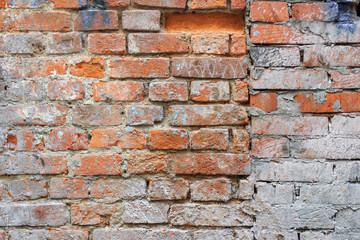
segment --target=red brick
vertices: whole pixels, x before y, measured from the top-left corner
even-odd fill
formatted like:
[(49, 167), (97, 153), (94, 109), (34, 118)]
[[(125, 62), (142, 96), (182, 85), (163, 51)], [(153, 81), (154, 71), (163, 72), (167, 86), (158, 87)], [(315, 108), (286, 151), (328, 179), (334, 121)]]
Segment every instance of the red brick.
[(15, 230), (11, 230), (9, 231), (9, 235), (11, 239), (32, 239), (30, 238), (38, 239), (59, 240), (64, 240), (62, 239), (70, 240), (68, 239), (84, 240), (88, 240), (89, 236), (89, 234), (87, 230), (75, 229), (52, 229), (48, 230), (40, 229), (34, 229), (30, 230), (22, 229), (17, 229)]
[(50, 81), (48, 84), (48, 97), (53, 101), (67, 101), (80, 100), (84, 99), (85, 95), (85, 82), (82, 80), (67, 80), (69, 81), (63, 80), (53, 80), (55, 81)]
[(67, 158), (63, 156), (40, 155), (36, 154), (29, 155), (23, 154), (24, 155), (8, 156), (4, 156), (0, 157), (1, 161), (0, 170), (0, 175), (14, 175), (41, 174), (45, 175), (52, 174), (67, 174)]
[(177, 77), (194, 78), (212, 78), (219, 79), (217, 78), (228, 79), (245, 78), (247, 75), (247, 66), (244, 62), (242, 58), (218, 58), (214, 59), (201, 57), (196, 58), (187, 57), (183, 58), (172, 58), (172, 70), (173, 76)]
[(268, 22), (272, 23), (277, 22), (289, 21), (289, 10), (286, 2), (256, 1), (251, 3), (250, 8), (250, 21), (264, 22)]
[(169, 13), (165, 15), (165, 27), (166, 31), (191, 32), (226, 32), (224, 33), (233, 32), (244, 32), (245, 26), (244, 15), (241, 13), (219, 13), (214, 12), (210, 13), (185, 13), (177, 14)]
[(52, 151), (56, 151), (77, 150), (81, 150), (88, 149), (89, 142), (88, 138), (88, 134), (82, 130), (74, 129), (56, 129), (51, 131), (49, 135), (49, 139)]
[[(6, 238), (6, 232), (2, 230), (0, 230), (0, 240), (6, 240), (5, 236)], [(1, 9), (1, 4), (2, 4), (0, 0), (0, 7)], [(5, 8), (5, 5), (4, 6)]]
[(51, 0), (55, 9), (78, 9), (86, 7), (87, 0)]
[(306, 136), (327, 135), (329, 122), (327, 117), (287, 117), (287, 118), (275, 116), (269, 116), (262, 118), (258, 118), (256, 117), (252, 119), (252, 123), (253, 133), (259, 135), (279, 135), (302, 136)]
[(198, 53), (219, 54), (227, 54), (229, 51), (229, 35), (227, 34), (208, 34), (204, 35), (192, 35), (191, 38), (191, 42), (193, 50), (194, 53)]
[(149, 97), (150, 101), (166, 102), (177, 101), (187, 101), (188, 99), (188, 90), (187, 83), (185, 82), (151, 82), (149, 86)]
[(231, 179), (220, 178), (219, 179), (215, 179), (203, 180), (196, 181), (190, 185), (191, 195), (191, 200), (194, 201), (225, 201), (225, 202), (231, 199)]
[(32, 131), (27, 129), (23, 129), (21, 130), (14, 130), (9, 132), (7, 138), (7, 148), (12, 151), (42, 151), (44, 148), (44, 139), (41, 137), (36, 137)]
[(8, 59), (4, 58), (0, 60), (0, 65), (2, 69), (0, 73), (0, 77), (9, 78), (24, 78), (41, 77), (45, 77), (61, 75), (66, 75), (67, 65), (65, 60), (60, 58), (54, 58), (50, 59), (42, 58), (10, 58)]
[(163, 173), (167, 171), (168, 160), (166, 155), (161, 153), (133, 153), (129, 156), (128, 163), (128, 167), (129, 173), (134, 174), (148, 174)]
[(229, 134), (227, 129), (201, 129), (197, 131), (193, 131), (190, 133), (191, 145), (191, 149), (198, 150), (228, 150), (229, 146)]
[(149, 182), (149, 191), (148, 189), (150, 199), (153, 200), (174, 200), (187, 199), (189, 192), (189, 184), (187, 180), (180, 178), (170, 179), (163, 178), (159, 179), (151, 179)]
[(50, 182), (50, 198), (55, 199), (60, 199), (64, 198), (69, 199), (81, 199), (88, 198), (88, 188), (84, 179), (79, 179), (59, 178), (52, 178)]
[(191, 9), (221, 9), (226, 8), (227, 4), (227, 1), (225, 0), (210, 0), (206, 1), (202, 0), (192, 0), (191, 3)]
[(48, 41), (46, 51), (50, 54), (63, 54), (80, 52), (82, 49), (82, 43), (81, 34), (79, 33), (73, 32), (75, 33), (57, 33), (49, 34), (48, 37)]
[(237, 81), (236, 83), (235, 81), (235, 86), (233, 91), (233, 99), (235, 102), (239, 102), (244, 103), (248, 102), (249, 98), (248, 83), (241, 81)]
[(7, 194), (10, 198), (11, 200), (16, 201), (33, 200), (35, 199), (46, 198), (48, 194), (47, 191), (47, 182), (43, 180), (40, 180), (40, 181), (24, 179), (25, 180), (16, 180), (7, 182)]
[(341, 93), (331, 93), (325, 94), (319, 97), (319, 95), (301, 93), (296, 95), (294, 99), (300, 104), (300, 111), (306, 113), (326, 113), (349, 112), (360, 112), (360, 93), (354, 92), (343, 92)]
[(229, 101), (230, 99), (230, 86), (229, 82), (221, 81), (193, 81), (191, 84), (191, 90), (190, 97), (192, 101), (201, 102), (220, 102)]
[(360, 47), (344, 46), (311, 46), (313, 47), (308, 47), (304, 49), (304, 65), (307, 67), (327, 66), (330, 67), (360, 67)]
[(159, 31), (160, 29), (160, 22), (161, 12), (157, 10), (127, 10), (122, 12), (122, 26), (124, 30), (137, 31)]
[(6, 6), (6, 0), (0, 0), (0, 8), (5, 8)]
[(126, 52), (126, 37), (124, 34), (112, 33), (94, 33), (88, 35), (88, 48), (90, 53), (99, 54), (121, 55), (124, 55)]
[(117, 30), (119, 27), (118, 19), (118, 15), (117, 11), (107, 10), (87, 10), (85, 11), (80, 11), (74, 21), (74, 27), (75, 31), (89, 31), (110, 30)]
[(231, 10), (244, 10), (246, 6), (246, 0), (231, 0)]
[(189, 51), (189, 48), (185, 39), (181, 34), (163, 33), (132, 33), (128, 35), (128, 48), (130, 54), (147, 53), (185, 53)]
[(125, 149), (144, 149), (146, 146), (146, 139), (144, 134), (139, 130), (129, 127), (124, 128), (126, 129), (94, 129), (92, 135), (90, 146), (92, 148), (109, 148), (113, 147)]
[(255, 107), (267, 112), (271, 112), (277, 110), (277, 98), (276, 93), (258, 93), (258, 94), (250, 96), (250, 105), (251, 107)]
[(353, 89), (360, 88), (360, 74), (358, 73), (353, 73), (350, 71), (348, 71), (344, 73), (336, 71), (331, 71), (331, 74), (332, 88), (339, 89)]
[(99, 154), (92, 154), (90, 155), (75, 155), (74, 158), (78, 161), (78, 165), (74, 167), (73, 175), (91, 176), (98, 175), (122, 175), (121, 169), (122, 159), (121, 155), (117, 154), (105, 154), (101, 155)]
[[(65, 124), (65, 120), (68, 110), (67, 106), (58, 106), (40, 105), (35, 106), (14, 106), (0, 107), (0, 112), (4, 113), (0, 119), (0, 123), (4, 123), (16, 125), (44, 126), (57, 126)], [(28, 114), (31, 113), (31, 115)]]
[(234, 129), (233, 132), (233, 151), (235, 151), (248, 152), (250, 147), (250, 137), (248, 132), (244, 129)]
[(236, 154), (222, 153), (196, 153), (187, 155), (183, 154), (171, 154), (172, 166), (171, 171), (177, 174), (193, 175), (197, 174), (208, 175), (247, 175), (251, 174), (250, 159), (249, 155)]
[(276, 158), (289, 157), (289, 143), (288, 139), (284, 138), (277, 139), (273, 138), (265, 138), (261, 139), (253, 139), (252, 142), (252, 156), (256, 158)]
[(107, 0), (106, 2), (107, 6), (111, 8), (122, 7), (128, 7), (130, 4), (130, 0)]
[(103, 58), (97, 58), (83, 57), (85, 58), (75, 59), (74, 58), (73, 62), (70, 66), (70, 74), (74, 76), (80, 77), (95, 78), (101, 78), (105, 76), (106, 63)]
[(80, 126), (105, 126), (120, 125), (122, 122), (122, 107), (117, 105), (77, 105), (72, 110), (72, 124)]
[(294, 27), (290, 27), (283, 25), (258, 24), (257, 24), (251, 25), (251, 37), (252, 43), (257, 44), (317, 44), (325, 42), (322, 37), (311, 33), (304, 33)]
[(164, 58), (112, 58), (110, 64), (111, 72), (110, 77), (113, 78), (167, 78), (169, 75), (169, 60)]
[(144, 84), (140, 82), (130, 81), (119, 81), (115, 82), (93, 82), (93, 88), (94, 100), (98, 102), (120, 101), (123, 102), (140, 102), (144, 100), (145, 96), (144, 88)]
[(180, 130), (176, 129), (172, 130), (164, 130), (158, 129), (156, 130), (150, 130), (149, 133), (149, 149), (152, 150), (182, 150), (187, 149), (189, 140), (188, 137), (188, 132), (185, 130)]
[(212, 126), (227, 125), (246, 125), (248, 122), (248, 118), (247, 113), (245, 107), (234, 105), (177, 105), (169, 107), (170, 120), (170, 124), (174, 126), (204, 126), (208, 125)]
[(338, 7), (337, 3), (297, 3), (292, 5), (292, 18), (298, 21), (336, 21), (338, 17)]
[(147, 105), (132, 105), (134, 106), (129, 106), (127, 107), (128, 119), (128, 125), (136, 126), (141, 125), (153, 125), (156, 123), (154, 122), (159, 122), (163, 120), (163, 107), (161, 106)]
[(165, 0), (135, 0), (135, 3), (140, 6), (154, 7), (163, 8), (170, 8), (181, 9), (185, 9), (187, 0), (175, 0), (171, 1)]
[(0, 12), (0, 31), (60, 31), (64, 32), (66, 31), (70, 31), (71, 25), (71, 15), (68, 13), (59, 12), (43, 11), (17, 12)]
[(116, 205), (103, 204), (97, 203), (92, 203), (88, 204), (75, 204), (71, 206), (71, 223), (75, 225), (81, 225), (85, 226), (92, 225), (105, 225), (110, 223), (110, 220), (112, 216), (113, 215), (117, 212), (117, 208)]
[(244, 33), (243, 35), (232, 35), (231, 38), (230, 54), (233, 55), (245, 55), (247, 52), (247, 37)]

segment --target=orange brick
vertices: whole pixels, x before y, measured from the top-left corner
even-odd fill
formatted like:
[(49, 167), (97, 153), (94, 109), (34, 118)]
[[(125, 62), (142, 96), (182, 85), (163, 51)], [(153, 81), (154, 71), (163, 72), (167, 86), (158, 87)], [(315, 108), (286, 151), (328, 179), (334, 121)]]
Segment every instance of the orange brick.
[(252, 95), (250, 97), (250, 105), (251, 107), (255, 107), (267, 112), (271, 112), (276, 110), (277, 108), (277, 102), (276, 93), (258, 93), (260, 94)]
[(81, 150), (88, 149), (89, 142), (88, 138), (88, 134), (82, 130), (76, 129), (55, 129), (50, 132), (49, 137), (50, 144), (51, 146), (51, 150), (56, 151), (77, 150)]
[[(6, 6), (6, 0), (0, 0), (0, 8), (5, 8)], [(5, 239), (5, 235), (4, 233), (4, 237)]]
[(113, 146), (124, 149), (144, 149), (146, 146), (146, 141), (144, 133), (139, 130), (129, 127), (124, 128), (126, 129), (93, 129), (90, 145), (91, 148), (109, 148)]
[(260, 158), (277, 158), (288, 157), (289, 155), (289, 143), (288, 139), (284, 138), (277, 139), (271, 138), (264, 139), (266, 138), (262, 139), (253, 139), (252, 142), (252, 153), (253, 157)]
[(130, 4), (130, 0), (106, 0), (106, 2), (107, 6), (111, 8), (122, 7), (128, 7)]
[(198, 150), (227, 150), (229, 147), (229, 134), (227, 129), (201, 129), (198, 131), (193, 131), (190, 133), (191, 143), (191, 149)]
[(187, 1), (188, 0), (171, 0), (173, 1), (165, 0), (135, 0), (135, 3), (141, 6), (153, 7), (164, 8), (170, 8), (181, 9), (185, 9)]
[(92, 176), (93, 175), (122, 175), (121, 169), (122, 159), (121, 155), (117, 154), (108, 154), (104, 155), (96, 154), (89, 155), (75, 155), (74, 157), (79, 163), (74, 169), (74, 175)]
[(292, 6), (292, 18), (293, 18), (298, 21), (336, 21), (338, 17), (338, 7), (337, 3), (297, 3)]
[(120, 55), (124, 55), (126, 52), (126, 37), (124, 34), (110, 33), (112, 34), (104, 33), (94, 33), (88, 35), (88, 44), (89, 52), (97, 54), (103, 54)]
[(246, 0), (231, 0), (231, 10), (244, 10), (246, 6)]
[(50, 181), (50, 198), (56, 199), (60, 199), (64, 198), (69, 199), (83, 199), (88, 198), (89, 193), (88, 192), (88, 187), (86, 184), (86, 180), (82, 179), (57, 178), (52, 178)]
[(95, 203), (91, 203), (89, 204), (74, 204), (72, 205), (70, 210), (71, 214), (71, 223), (75, 225), (81, 225), (85, 226), (90, 225), (100, 225), (109, 224), (111, 219), (112, 215), (116, 213), (117, 209), (116, 205), (105, 204)]
[(131, 154), (128, 161), (129, 171), (130, 173), (135, 174), (146, 174), (163, 173), (167, 171), (167, 168), (168, 160), (166, 155), (161, 153), (155, 153), (157, 154), (149, 153), (141, 153), (137, 154)]
[(193, 50), (194, 53), (198, 53), (219, 54), (227, 54), (229, 51), (229, 35), (227, 34), (204, 34), (200, 35), (192, 35), (191, 38), (191, 42)]
[(248, 88), (248, 84), (245, 82), (241, 81), (237, 81), (236, 83), (235, 81), (235, 87), (233, 91), (234, 91), (233, 96), (233, 100), (237, 102), (245, 103), (248, 102), (249, 97)]
[(173, 130), (150, 130), (149, 133), (149, 148), (152, 150), (180, 150), (187, 149), (188, 143), (188, 134), (186, 130), (183, 130), (175, 129)]
[(244, 129), (234, 129), (233, 132), (233, 151), (235, 151), (248, 152), (248, 151), (250, 147), (250, 137), (248, 132)]
[(87, 0), (51, 0), (55, 9), (79, 9), (85, 7), (86, 7)]
[(14, 130), (9, 132), (7, 138), (7, 146), (9, 150), (14, 151), (42, 151), (44, 148), (44, 139), (42, 138), (36, 138), (31, 130), (24, 129), (22, 130)]
[(226, 8), (227, 4), (227, 1), (225, 0), (205, 0), (207, 1), (201, 0), (192, 0), (191, 3), (191, 9), (219, 9)]
[(140, 82), (130, 81), (123, 81), (119, 82), (93, 82), (93, 88), (94, 100), (98, 102), (118, 101), (127, 102), (140, 102), (144, 100), (145, 96), (144, 88), (144, 84)]
[(247, 53), (247, 39), (246, 35), (232, 35), (231, 38), (230, 54), (233, 55), (243, 55)]
[(103, 58), (96, 58), (84, 57), (86, 58), (74, 59), (73, 61), (74, 63), (70, 65), (70, 73), (74, 76), (82, 77), (95, 78), (101, 78), (105, 76), (105, 73), (106, 63)]
[(185, 82), (151, 82), (149, 88), (149, 99), (152, 101), (166, 102), (175, 101), (187, 101), (188, 99), (188, 90), (187, 83)]
[(250, 21), (267, 22), (272, 22), (270, 23), (278, 22), (289, 21), (289, 10), (286, 2), (255, 1), (251, 3), (250, 8)]

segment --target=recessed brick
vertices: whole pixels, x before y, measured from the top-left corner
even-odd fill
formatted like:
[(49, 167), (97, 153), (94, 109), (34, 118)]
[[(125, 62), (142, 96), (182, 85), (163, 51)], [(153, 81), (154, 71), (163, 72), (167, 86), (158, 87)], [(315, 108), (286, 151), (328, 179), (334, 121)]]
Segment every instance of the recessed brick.
[(102, 58), (96, 58), (84, 57), (86, 58), (73, 59), (72, 62), (73, 62), (70, 66), (70, 74), (74, 76), (80, 77), (95, 78), (101, 78), (105, 76), (106, 63), (104, 59)]
[(208, 34), (206, 35), (192, 35), (191, 38), (191, 42), (194, 53), (199, 53), (218, 54), (227, 54), (229, 51), (229, 35), (227, 34)]

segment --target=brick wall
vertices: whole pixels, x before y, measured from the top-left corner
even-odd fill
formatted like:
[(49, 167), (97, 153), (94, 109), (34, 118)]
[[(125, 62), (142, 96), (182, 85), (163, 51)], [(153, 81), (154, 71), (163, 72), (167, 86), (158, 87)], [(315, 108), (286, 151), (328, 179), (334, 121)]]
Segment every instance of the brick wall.
[(249, 239), (360, 239), (360, 129), (360, 93), (359, 60), (360, 23), (357, 18), (356, 1), (311, 2), (289, 1), (285, 2), (222, 0), (0, 0), (0, 203), (0, 239), (93, 239), (152, 239), (156, 240)]

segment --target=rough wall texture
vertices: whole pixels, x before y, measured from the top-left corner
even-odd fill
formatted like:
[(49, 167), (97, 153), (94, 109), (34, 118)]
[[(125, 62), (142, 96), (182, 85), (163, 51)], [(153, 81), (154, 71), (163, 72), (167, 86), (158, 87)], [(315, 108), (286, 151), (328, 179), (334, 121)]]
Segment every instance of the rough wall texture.
[(213, 239), (292, 239), (296, 240), (325, 239), (360, 239), (360, 115), (359, 71), (360, 63), (360, 24), (356, 13), (357, 2), (349, 0), (305, 3), (300, 1), (178, 0), (0, 0), (0, 153), (0, 239), (73, 239), (80, 240), (119, 239), (190, 240)]

